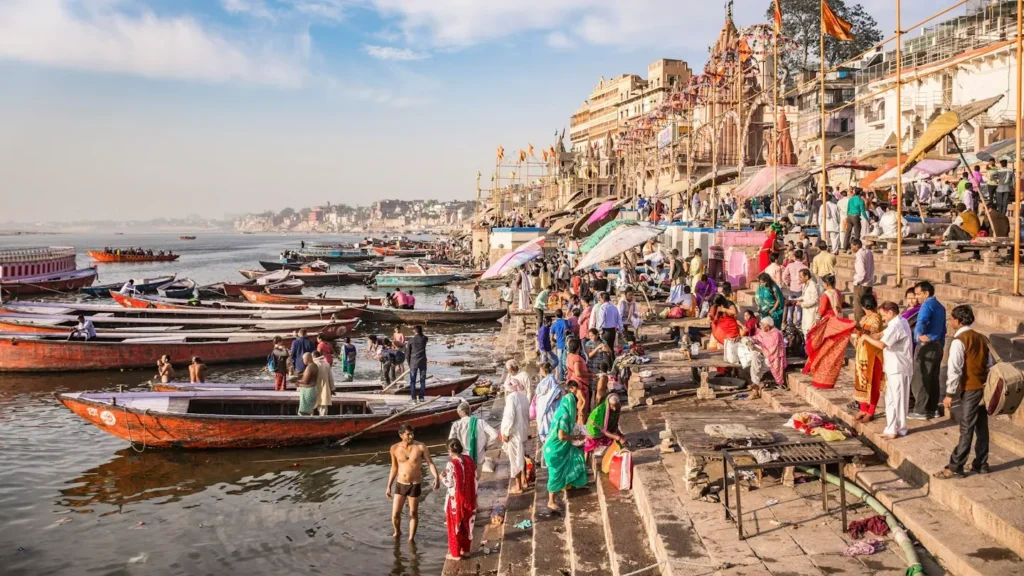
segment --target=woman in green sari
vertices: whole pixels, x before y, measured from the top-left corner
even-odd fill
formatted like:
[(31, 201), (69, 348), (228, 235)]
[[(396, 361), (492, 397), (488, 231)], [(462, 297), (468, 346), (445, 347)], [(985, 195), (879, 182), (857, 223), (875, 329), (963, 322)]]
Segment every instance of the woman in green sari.
[(758, 276), (759, 286), (756, 293), (755, 300), (759, 311), (762, 317), (771, 317), (776, 328), (781, 329), (782, 325), (785, 307), (785, 300), (781, 289), (768, 274), (763, 272)]
[(548, 508), (552, 511), (559, 512), (560, 508), (555, 501), (556, 493), (572, 488), (584, 487), (587, 483), (588, 478), (583, 450), (572, 442), (584, 440), (584, 436), (574, 434), (577, 420), (577, 411), (575, 391), (576, 383), (570, 380), (567, 385), (568, 393), (563, 396), (552, 419), (548, 436), (543, 448), (544, 458), (548, 468), (548, 479), (547, 488), (549, 493)]

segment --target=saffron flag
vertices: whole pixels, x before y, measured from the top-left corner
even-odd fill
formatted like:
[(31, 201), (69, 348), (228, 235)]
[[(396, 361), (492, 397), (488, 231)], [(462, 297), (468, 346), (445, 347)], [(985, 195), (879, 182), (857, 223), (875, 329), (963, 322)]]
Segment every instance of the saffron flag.
[(752, 54), (752, 50), (747, 41), (746, 38), (741, 38), (739, 44), (738, 51), (738, 55), (741, 63), (745, 64), (750, 58)]
[(549, 155), (548, 150), (542, 150), (542, 156), (544, 161), (547, 162), (549, 158)]
[(821, 0), (822, 24), (824, 33), (844, 41), (854, 41), (855, 37), (852, 34), (852, 24), (844, 20), (835, 14), (825, 0)]
[(774, 0), (773, 3), (774, 9), (774, 13), (775, 29), (777, 33), (781, 33), (782, 29), (782, 13), (780, 4), (781, 0)]
[(534, 150), (534, 146), (533, 148), (532, 144), (528, 143), (528, 148), (527, 155), (531, 157), (535, 157)]
[(519, 151), (519, 161), (522, 162), (526, 161), (526, 152), (521, 149)]
[(497, 162), (499, 163), (503, 160), (504, 156), (504, 149), (500, 144), (497, 148), (496, 155)]

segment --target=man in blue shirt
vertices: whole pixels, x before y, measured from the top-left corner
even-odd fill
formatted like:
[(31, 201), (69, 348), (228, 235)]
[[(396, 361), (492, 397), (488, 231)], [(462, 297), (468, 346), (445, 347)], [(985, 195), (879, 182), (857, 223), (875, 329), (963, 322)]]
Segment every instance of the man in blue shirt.
[(291, 356), (294, 364), (294, 374), (301, 375), (304, 371), (306, 366), (302, 356), (307, 352), (311, 353), (316, 350), (316, 344), (307, 338), (307, 332), (304, 328), (299, 330), (298, 335), (292, 343), (290, 349)]
[(564, 382), (565, 376), (566, 346), (566, 336), (569, 331), (569, 324), (564, 318), (564, 312), (560, 309), (556, 311), (556, 319), (551, 326), (550, 331), (550, 335), (554, 338), (558, 356), (557, 373), (557, 378), (559, 382)]
[(946, 335), (946, 311), (942, 304), (934, 297), (935, 288), (929, 281), (921, 281), (915, 287), (917, 302), (921, 302), (914, 331), (914, 340), (917, 346), (914, 358), (914, 372), (911, 383), (911, 388), (915, 403), (914, 408), (908, 414), (909, 419), (926, 420), (939, 416), (939, 403), (942, 397), (940, 390), (940, 371)]
[(559, 365), (558, 360), (552, 351), (551, 336), (550, 337), (551, 321), (550, 317), (544, 317), (538, 329), (537, 338), (538, 348), (541, 361), (547, 361), (554, 367)]
[(612, 362), (614, 365), (615, 347), (616, 336), (622, 329), (621, 317), (617, 306), (611, 303), (609, 294), (601, 291), (600, 298), (601, 303), (598, 309), (598, 313), (596, 327), (601, 330), (602, 339), (612, 351)]

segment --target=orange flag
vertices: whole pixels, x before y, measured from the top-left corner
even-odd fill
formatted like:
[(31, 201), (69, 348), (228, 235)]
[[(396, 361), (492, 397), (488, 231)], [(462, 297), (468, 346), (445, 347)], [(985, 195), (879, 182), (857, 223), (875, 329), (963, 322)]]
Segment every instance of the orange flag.
[(746, 38), (741, 38), (739, 44), (738, 51), (738, 55), (741, 63), (746, 63), (750, 58), (752, 54), (752, 50), (747, 41)]
[(851, 32), (852, 28), (852, 24), (842, 19), (835, 14), (825, 0), (821, 0), (822, 18), (822, 24), (824, 33), (841, 40), (850, 41), (854, 41), (855, 39)]
[(782, 13), (780, 4), (781, 0), (773, 0), (774, 12), (774, 16), (775, 26), (776, 32), (781, 33), (782, 27)]
[(532, 144), (528, 143), (528, 148), (527, 155), (531, 157), (535, 157), (534, 150), (534, 146), (533, 148)]
[(547, 162), (549, 158), (549, 155), (548, 150), (544, 149), (546, 150), (542, 150), (542, 156), (544, 161)]
[(526, 152), (521, 149), (519, 151), (519, 161), (521, 162), (526, 161)]
[(497, 162), (499, 163), (503, 160), (504, 156), (504, 149), (500, 144), (497, 148), (496, 155)]

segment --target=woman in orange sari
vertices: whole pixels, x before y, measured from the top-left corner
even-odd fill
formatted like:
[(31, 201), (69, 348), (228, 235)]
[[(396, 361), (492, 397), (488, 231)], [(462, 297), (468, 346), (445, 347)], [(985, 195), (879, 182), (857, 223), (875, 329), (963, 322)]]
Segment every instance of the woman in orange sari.
[(825, 287), (820, 299), (819, 314), (820, 318), (806, 335), (806, 350), (808, 357), (803, 372), (811, 375), (813, 387), (831, 390), (834, 387), (843, 366), (846, 349), (849, 344), (849, 337), (856, 327), (856, 322), (840, 317), (841, 297), (835, 286), (835, 276), (827, 275), (821, 279)]
[(865, 423), (870, 422), (873, 418), (879, 397), (885, 386), (882, 350), (864, 339), (860, 338), (859, 334), (876, 335), (884, 330), (885, 323), (877, 311), (877, 301), (872, 292), (862, 295), (861, 302), (864, 314), (859, 324), (858, 334), (853, 336), (856, 352), (854, 400), (860, 403), (860, 411), (856, 419)]

